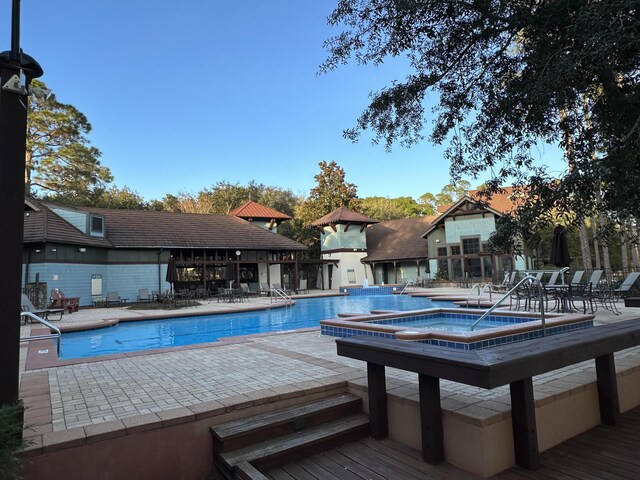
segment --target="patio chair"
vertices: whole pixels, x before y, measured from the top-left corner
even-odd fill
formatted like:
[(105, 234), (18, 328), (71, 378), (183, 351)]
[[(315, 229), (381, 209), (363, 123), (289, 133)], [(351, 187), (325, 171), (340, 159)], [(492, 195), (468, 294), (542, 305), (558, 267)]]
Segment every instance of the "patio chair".
[(309, 293), (307, 286), (307, 279), (300, 279), (299, 287), (298, 289), (298, 293)]
[(51, 308), (61, 308), (65, 309), (70, 313), (77, 312), (79, 308), (80, 297), (66, 297), (62, 290), (58, 288), (53, 288), (51, 291)]
[(149, 303), (153, 300), (150, 294), (148, 289), (144, 288), (146, 289), (139, 289), (138, 291), (137, 302), (140, 303)]
[(120, 306), (124, 303), (124, 299), (123, 299), (119, 296), (117, 291), (110, 291), (112, 292), (108, 292), (106, 300), (106, 306), (108, 307), (113, 305)]
[[(21, 305), (22, 311), (30, 312), (46, 320), (61, 320), (63, 315), (65, 312), (65, 308), (54, 308), (40, 309), (36, 308), (26, 294), (21, 294)], [(59, 315), (59, 317), (55, 319), (50, 317), (55, 315)]]
[(243, 297), (248, 300), (251, 291), (247, 283), (240, 283), (240, 288), (242, 291)]
[(570, 284), (569, 289), (569, 298), (572, 306), (575, 308), (577, 302), (581, 302), (583, 313), (587, 313), (587, 306), (593, 314), (598, 308), (594, 302), (593, 290), (591, 282), (586, 284)]

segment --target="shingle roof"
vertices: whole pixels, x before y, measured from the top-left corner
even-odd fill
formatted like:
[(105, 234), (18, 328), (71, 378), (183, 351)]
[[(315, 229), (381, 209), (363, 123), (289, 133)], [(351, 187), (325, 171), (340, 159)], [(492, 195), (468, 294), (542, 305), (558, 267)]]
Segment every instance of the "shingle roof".
[[(516, 201), (514, 198), (514, 191), (513, 187), (504, 187), (504, 193), (498, 193), (494, 194), (489, 202), (489, 206), (493, 209), (503, 214), (512, 211), (516, 206)], [(479, 198), (478, 190), (470, 190), (468, 193), (471, 198)]]
[(401, 219), (382, 222), (367, 229), (366, 234), (368, 255), (362, 261), (386, 261), (408, 259), (424, 259), (428, 257), (428, 242), (420, 236), (429, 228), (436, 216), (421, 217)]
[[(111, 246), (117, 248), (234, 248), (299, 251), (308, 248), (303, 245), (285, 237), (269, 231), (235, 216), (176, 213), (167, 212), (87, 208), (65, 208), (73, 210), (104, 215), (106, 238), (100, 246)], [(46, 219), (55, 218), (55, 225), (61, 223), (68, 225), (63, 229), (52, 229), (49, 221), (40, 230), (32, 220), (37, 216), (33, 214), (25, 218), (25, 242), (29, 231), (30, 241), (53, 241), (94, 245), (96, 240), (84, 234), (42, 205), (42, 211), (47, 210)]]
[(340, 223), (367, 224), (367, 225), (380, 223), (379, 222), (357, 212), (352, 211), (344, 207), (340, 207), (310, 224), (313, 226), (323, 226)]
[(291, 217), (274, 209), (267, 207), (253, 201), (249, 201), (241, 206), (229, 212), (229, 215), (231, 215), (246, 219), (290, 220)]
[(82, 232), (53, 212), (44, 206), (38, 205), (38, 209), (34, 211), (26, 211), (24, 220), (23, 243), (35, 243), (52, 242), (65, 243), (73, 245), (81, 245), (101, 247), (114, 247), (107, 239), (91, 237)]

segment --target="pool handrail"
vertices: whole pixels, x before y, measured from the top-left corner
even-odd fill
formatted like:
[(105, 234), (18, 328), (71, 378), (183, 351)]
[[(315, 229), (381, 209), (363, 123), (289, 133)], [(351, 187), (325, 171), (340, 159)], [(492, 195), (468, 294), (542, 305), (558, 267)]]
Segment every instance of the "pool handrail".
[(58, 356), (60, 355), (61, 337), (61, 333), (60, 329), (46, 320), (31, 312), (27, 311), (20, 312), (20, 317), (27, 317), (32, 320), (36, 320), (49, 328), (55, 332), (54, 334), (46, 335), (38, 335), (26, 337), (21, 337), (19, 342), (26, 342), (34, 340), (49, 339), (57, 338), (57, 352)]
[(489, 288), (489, 300), (492, 301), (491, 283), (480, 283), (478, 284), (473, 284), (471, 288), (466, 297), (466, 307), (469, 308), (469, 298), (475, 288), (478, 290), (478, 295), (476, 299), (479, 307), (480, 305), (480, 300), (483, 293)]
[(510, 297), (511, 294), (527, 281), (537, 284), (539, 297), (542, 331), (543, 336), (546, 336), (546, 326), (544, 306), (544, 288), (542, 282), (536, 276), (528, 275), (522, 279), (491, 307), (477, 319), (471, 327), (472, 332), (478, 324), (486, 317), (502, 304), (503, 301)]
[[(284, 290), (276, 288), (272, 288), (272, 292), (276, 293), (279, 296), (285, 301), (285, 305), (289, 305), (293, 302), (290, 296), (286, 294)], [(272, 294), (271, 296), (272, 304), (273, 302), (274, 297)]]

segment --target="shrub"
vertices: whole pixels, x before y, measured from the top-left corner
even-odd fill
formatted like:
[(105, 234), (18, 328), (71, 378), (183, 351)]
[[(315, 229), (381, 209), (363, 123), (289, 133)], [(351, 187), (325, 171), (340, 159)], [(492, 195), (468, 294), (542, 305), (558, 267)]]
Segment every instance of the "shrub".
[(16, 453), (26, 446), (27, 443), (22, 439), (22, 433), (23, 405), (20, 403), (13, 405), (8, 405), (0, 406), (0, 480), (15, 480), (21, 478), (18, 473), (22, 463), (20, 459), (16, 457)]

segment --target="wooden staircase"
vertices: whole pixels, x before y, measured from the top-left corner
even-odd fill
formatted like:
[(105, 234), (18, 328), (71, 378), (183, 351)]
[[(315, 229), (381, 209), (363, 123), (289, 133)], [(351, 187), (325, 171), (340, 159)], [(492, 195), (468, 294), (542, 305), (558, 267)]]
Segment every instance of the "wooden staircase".
[(261, 480), (266, 478), (259, 472), (286, 464), (344, 443), (366, 437), (369, 433), (369, 418), (362, 413), (362, 399), (351, 395), (344, 394), (281, 410), (262, 414), (221, 424), (211, 428), (213, 438), (214, 460), (217, 480)]

